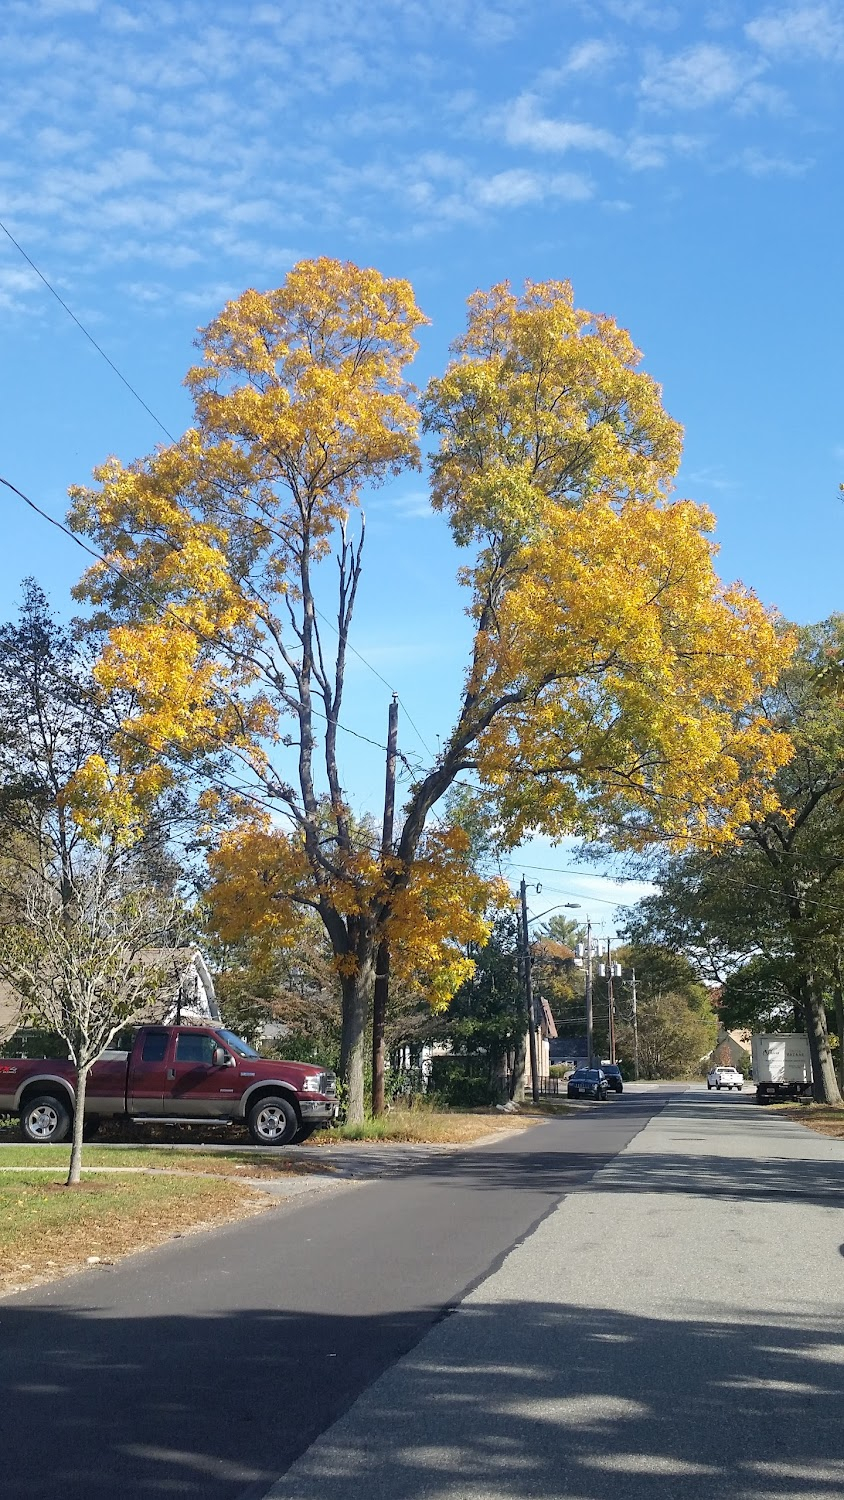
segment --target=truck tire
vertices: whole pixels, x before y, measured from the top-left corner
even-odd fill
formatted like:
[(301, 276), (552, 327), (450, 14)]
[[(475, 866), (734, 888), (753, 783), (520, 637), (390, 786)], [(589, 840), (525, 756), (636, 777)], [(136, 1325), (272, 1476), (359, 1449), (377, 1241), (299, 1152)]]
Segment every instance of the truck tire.
[(278, 1146), (290, 1144), (301, 1126), (293, 1105), (281, 1095), (269, 1095), (260, 1099), (250, 1108), (247, 1118), (247, 1125), (251, 1138), (256, 1144), (264, 1146)]
[(21, 1130), (25, 1140), (32, 1144), (58, 1144), (66, 1139), (71, 1130), (72, 1118), (68, 1103), (59, 1097), (48, 1095), (34, 1096), (27, 1100), (20, 1113)]

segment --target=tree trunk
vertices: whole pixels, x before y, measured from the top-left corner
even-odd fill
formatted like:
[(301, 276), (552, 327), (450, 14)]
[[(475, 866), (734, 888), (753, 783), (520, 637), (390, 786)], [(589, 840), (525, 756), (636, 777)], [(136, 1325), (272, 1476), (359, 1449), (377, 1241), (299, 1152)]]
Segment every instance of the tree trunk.
[(816, 1102), (839, 1107), (844, 1102), (839, 1089), (829, 1043), (825, 1009), (822, 997), (818, 992), (814, 974), (808, 967), (802, 975), (802, 987), (806, 1026), (809, 1042), (813, 1076), (813, 1096)]
[(519, 1104), (524, 1100), (526, 1056), (526, 1032), (522, 1032), (516, 1037), (513, 1052), (513, 1066), (510, 1083), (510, 1099)]
[(341, 978), (342, 1006), (342, 1030), (340, 1067), (341, 1077), (346, 1089), (346, 1118), (349, 1123), (361, 1123), (365, 1118), (364, 1068), (366, 1031), (373, 980), (374, 955), (370, 955), (368, 961), (359, 964), (355, 974)]
[(836, 1024), (838, 1039), (838, 1079), (840, 1091), (844, 1094), (844, 974), (842, 974), (842, 961), (840, 953), (837, 952), (835, 964), (836, 980), (834, 992)]
[(69, 1171), (66, 1186), (78, 1186), (81, 1181), (84, 1117), (84, 1110), (89, 1064), (85, 1064), (77, 1068), (75, 1084), (76, 1100), (73, 1121), (72, 1145)]

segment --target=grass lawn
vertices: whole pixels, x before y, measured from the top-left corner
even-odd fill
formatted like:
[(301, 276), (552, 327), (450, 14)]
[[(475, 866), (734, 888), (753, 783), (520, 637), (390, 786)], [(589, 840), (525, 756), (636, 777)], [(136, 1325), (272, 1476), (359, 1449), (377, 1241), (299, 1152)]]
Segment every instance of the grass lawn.
[[(161, 1171), (231, 1177), (246, 1176), (253, 1177), (300, 1176), (328, 1170), (326, 1164), (310, 1159), (286, 1157), (250, 1150), (229, 1149), (224, 1152), (207, 1153), (200, 1150), (180, 1150), (178, 1146), (168, 1149), (153, 1145), (138, 1145), (105, 1147), (86, 1144), (83, 1149), (83, 1171), (94, 1171), (98, 1168), (112, 1169), (126, 1167), (148, 1171)], [(7, 1146), (0, 1152), (0, 1175), (10, 1168), (30, 1167), (35, 1168), (55, 1167), (56, 1171), (67, 1170), (70, 1158), (69, 1146), (36, 1146), (16, 1144)]]
[[(133, 1174), (124, 1176), (108, 1174), (86, 1177), (79, 1188), (65, 1189), (62, 1172), (0, 1172), (0, 1291), (6, 1292), (94, 1264), (107, 1264), (135, 1250), (150, 1247), (203, 1226), (223, 1223), (263, 1210), (271, 1200), (237, 1182), (217, 1178)], [(40, 1157), (50, 1148), (35, 1148)]]
[(423, 1108), (394, 1108), (385, 1116), (376, 1120), (367, 1120), (361, 1124), (346, 1124), (329, 1131), (319, 1131), (310, 1138), (308, 1146), (330, 1147), (344, 1142), (385, 1142), (429, 1144), (470, 1144), (488, 1136), (527, 1127), (537, 1123), (536, 1114), (532, 1119), (525, 1108), (525, 1112), (510, 1114), (495, 1110), (466, 1112)]
[(823, 1135), (844, 1140), (844, 1109), (814, 1103), (805, 1105), (778, 1105), (772, 1106), (781, 1116)]
[[(135, 1127), (107, 1121), (101, 1136), (116, 1143), (105, 1148), (96, 1142), (85, 1146), (83, 1159), (86, 1165), (138, 1165), (167, 1167), (232, 1175), (247, 1165), (252, 1169), (266, 1163), (273, 1173), (312, 1170), (312, 1149), (338, 1146), (345, 1142), (385, 1142), (427, 1144), (470, 1144), (484, 1137), (536, 1123), (537, 1114), (569, 1112), (571, 1107), (550, 1098), (535, 1105), (527, 1101), (516, 1115), (496, 1110), (439, 1110), (427, 1107), (395, 1108), (382, 1118), (318, 1131), (290, 1158), (261, 1157), (255, 1149), (238, 1150), (250, 1143), (243, 1127), (213, 1132), (203, 1142), (201, 1127)], [(69, 1162), (69, 1146), (49, 1147), (18, 1145), (19, 1133), (16, 1128), (0, 1131), (0, 1165), (46, 1165), (48, 1161)], [(178, 1146), (212, 1142), (228, 1149), (223, 1153), (204, 1153), (197, 1149), (179, 1153)], [(176, 1148), (157, 1151), (166, 1141)], [(301, 1165), (296, 1159), (301, 1149)]]

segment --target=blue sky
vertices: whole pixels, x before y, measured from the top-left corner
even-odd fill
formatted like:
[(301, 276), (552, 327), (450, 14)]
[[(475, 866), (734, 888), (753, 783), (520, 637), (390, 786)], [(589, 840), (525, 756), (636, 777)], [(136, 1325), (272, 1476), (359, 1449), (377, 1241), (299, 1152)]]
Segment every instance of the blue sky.
[[(722, 573), (742, 579), (793, 619), (812, 620), (840, 607), (844, 425), (841, 407), (841, 152), (844, 4), (666, 3), (655, 0), (508, 0), (288, 0), (284, 3), (75, 0), (4, 0), (0, 32), (0, 216), (171, 432), (181, 431), (191, 414), (182, 383), (195, 331), (245, 286), (272, 287), (298, 257), (333, 254), (409, 277), (428, 317), (415, 379), (440, 369), (471, 290), (501, 279), (571, 278), (579, 305), (611, 313), (630, 329), (687, 438), (680, 488), (717, 511)], [(127, 459), (149, 450), (162, 435), (0, 234), (0, 314), (3, 336), (0, 472), (61, 515), (67, 488), (110, 451)], [(453, 548), (441, 522), (429, 514), (421, 476), (375, 494), (368, 503), (369, 551), (356, 645), (400, 693), (429, 747), (449, 729), (466, 645)], [(6, 500), (0, 569), (4, 617), (11, 613), (21, 576), (34, 571), (63, 610), (82, 560), (75, 548)], [(380, 740), (389, 691), (358, 662), (345, 715), (348, 724)], [(346, 779), (358, 807), (377, 807), (383, 779), (379, 755), (349, 737)], [(611, 911), (604, 882), (534, 873), (573, 899), (590, 891), (597, 913)], [(532, 863), (570, 867), (571, 857), (537, 844)], [(403, 721), (406, 750), (426, 751)]]

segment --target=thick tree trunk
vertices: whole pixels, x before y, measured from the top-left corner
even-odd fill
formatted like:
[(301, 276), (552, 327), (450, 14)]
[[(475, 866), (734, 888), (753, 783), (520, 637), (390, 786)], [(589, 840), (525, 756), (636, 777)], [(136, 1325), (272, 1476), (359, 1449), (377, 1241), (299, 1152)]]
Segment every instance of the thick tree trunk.
[(803, 973), (801, 985), (813, 1073), (813, 1096), (816, 1102), (839, 1107), (843, 1102), (836, 1075), (829, 1043), (825, 1009), (822, 997), (818, 991), (814, 974), (808, 966)]
[(519, 1103), (523, 1102), (525, 1089), (526, 1045), (526, 1031), (516, 1037), (513, 1054), (513, 1066), (510, 1083), (510, 1097), (513, 1102)]
[(835, 964), (836, 980), (834, 992), (836, 1025), (838, 1040), (838, 1076), (839, 1088), (844, 1094), (844, 975), (841, 954), (837, 953)]
[(374, 979), (374, 952), (363, 956), (354, 975), (343, 977), (341, 981), (342, 999), (342, 1028), (340, 1070), (346, 1093), (346, 1118), (351, 1123), (361, 1123), (365, 1118), (365, 1092), (364, 1073), (366, 1032)]
[(66, 1185), (67, 1187), (80, 1185), (81, 1177), (84, 1119), (84, 1111), (89, 1065), (85, 1064), (77, 1069), (75, 1084), (76, 1092), (76, 1102), (73, 1121), (72, 1145), (69, 1172)]

